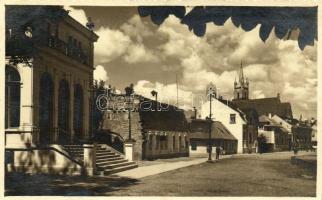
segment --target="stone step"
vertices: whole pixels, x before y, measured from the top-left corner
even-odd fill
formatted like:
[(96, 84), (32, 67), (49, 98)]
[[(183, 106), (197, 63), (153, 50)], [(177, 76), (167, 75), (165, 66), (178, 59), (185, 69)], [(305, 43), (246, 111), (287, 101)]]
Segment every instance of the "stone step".
[(113, 155), (98, 155), (96, 156), (96, 160), (103, 160), (111, 158), (116, 158), (121, 156), (119, 155), (115, 155), (117, 154)]
[(115, 157), (113, 158), (104, 159), (98, 160), (98, 158), (96, 163), (100, 164), (101, 163), (113, 161), (119, 161), (124, 159), (121, 157)]
[(104, 175), (107, 175), (120, 172), (135, 168), (139, 167), (138, 166), (135, 162), (134, 164), (132, 164), (124, 166), (111, 169), (105, 169), (104, 171)]
[(108, 164), (104, 165), (100, 165), (99, 167), (105, 169), (114, 169), (120, 167), (126, 166), (134, 164), (137, 164), (134, 162), (121, 162), (123, 163)]
[(107, 160), (113, 158), (123, 158), (119, 155), (115, 155), (111, 156), (107, 155), (103, 155), (103, 156), (96, 157), (96, 161), (100, 161), (104, 160), (102, 161)]
[(98, 162), (97, 163), (98, 166), (109, 164), (113, 164), (120, 163), (128, 162), (128, 160), (126, 159), (120, 158), (120, 159), (109, 161), (104, 161), (106, 160)]
[(115, 153), (111, 152), (96, 152), (96, 155), (117, 155)]

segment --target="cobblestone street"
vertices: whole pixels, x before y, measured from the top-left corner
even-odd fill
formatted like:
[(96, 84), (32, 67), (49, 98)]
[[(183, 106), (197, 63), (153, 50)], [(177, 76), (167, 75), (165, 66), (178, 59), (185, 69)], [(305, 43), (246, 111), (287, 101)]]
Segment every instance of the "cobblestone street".
[(215, 163), (204, 163), (167, 172), (139, 179), (133, 179), (114, 175), (107, 177), (93, 177), (89, 178), (81, 177), (71, 177), (40, 175), (9, 175), (6, 179), (6, 195), (82, 195), (135, 196), (152, 196), (156, 194), (163, 196), (315, 196), (315, 190), (316, 180), (314, 170), (304, 169), (296, 165), (292, 165), (290, 160), (293, 154), (289, 152), (278, 153), (243, 155), (236, 155), (231, 158), (222, 160)]

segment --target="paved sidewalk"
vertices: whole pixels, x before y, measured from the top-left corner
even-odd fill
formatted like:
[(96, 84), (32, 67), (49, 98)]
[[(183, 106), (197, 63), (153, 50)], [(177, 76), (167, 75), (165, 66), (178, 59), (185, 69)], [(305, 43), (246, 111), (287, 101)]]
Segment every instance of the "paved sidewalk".
[[(186, 161), (170, 162), (140, 167), (115, 174), (122, 177), (126, 177), (135, 179), (139, 179), (145, 177), (162, 173), (169, 171), (175, 170), (181, 168), (199, 164), (203, 163), (207, 161), (207, 158), (195, 158), (197, 159)], [(231, 155), (224, 155), (226, 156), (221, 156), (220, 159), (232, 158), (231, 157)], [(219, 161), (214, 161), (217, 162)]]

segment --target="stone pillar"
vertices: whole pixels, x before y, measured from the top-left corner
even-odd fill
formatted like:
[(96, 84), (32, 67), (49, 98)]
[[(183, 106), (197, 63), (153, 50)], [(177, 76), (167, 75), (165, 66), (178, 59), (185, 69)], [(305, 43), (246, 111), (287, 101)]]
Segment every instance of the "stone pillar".
[(152, 134), (152, 151), (151, 152), (152, 156), (154, 156), (156, 151), (156, 135), (154, 134)]
[(92, 176), (95, 174), (96, 170), (96, 145), (94, 144), (85, 144), (83, 145), (84, 151), (84, 165), (85, 171), (87, 175)]
[(180, 152), (180, 136), (179, 138), (180, 134), (179, 132), (177, 135), (176, 133), (176, 146), (177, 152)]
[(20, 109), (20, 126), (23, 130), (31, 133), (29, 137), (24, 138), (24, 142), (27, 144), (37, 143), (38, 136), (35, 134), (33, 139), (33, 135), (34, 125), (33, 114), (34, 116), (33, 109), (34, 105), (33, 104), (33, 84), (34, 68), (27, 65), (23, 63), (19, 63), (18, 66), (19, 70), (20, 68), (21, 83), (22, 81), (21, 91), (21, 95), (20, 102), (21, 100)]
[(184, 150), (186, 147), (185, 140), (186, 136), (184, 135), (182, 135), (182, 145)]
[(170, 134), (169, 132), (167, 138), (168, 136), (168, 152), (173, 152), (173, 140), (171, 132)]
[(73, 128), (74, 122), (74, 85), (73, 76), (71, 75), (69, 83), (69, 91), (70, 95), (69, 102), (69, 130), (70, 142), (73, 142), (74, 134), (74, 126)]
[(58, 75), (56, 71), (56, 69), (54, 69), (53, 77), (54, 85), (54, 89), (53, 96), (54, 94), (53, 103), (54, 108), (53, 111), (53, 128), (54, 128), (53, 132), (51, 136), (52, 140), (51, 142), (56, 143), (58, 139), (58, 106), (59, 96), (58, 98), (59, 90), (59, 84), (60, 80)]
[(83, 133), (82, 138), (88, 138), (89, 136), (89, 132), (90, 132), (89, 128), (89, 124), (93, 122), (91, 122), (90, 114), (91, 116), (90, 104), (91, 92), (89, 90), (88, 82), (84, 81), (83, 90), (83, 95), (84, 93), (83, 100)]
[(127, 159), (129, 161), (133, 161), (134, 159), (134, 150), (135, 142), (133, 141), (125, 141), (124, 143), (124, 147), (125, 159)]

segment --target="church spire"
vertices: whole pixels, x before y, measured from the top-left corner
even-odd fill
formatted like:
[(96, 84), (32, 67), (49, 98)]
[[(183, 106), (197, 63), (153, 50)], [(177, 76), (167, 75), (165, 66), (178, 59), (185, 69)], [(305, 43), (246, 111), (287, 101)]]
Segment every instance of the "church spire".
[(245, 79), (243, 71), (243, 65), (242, 61), (241, 61), (239, 73), (238, 75), (239, 77), (238, 83), (237, 83), (235, 78), (234, 87), (234, 99), (241, 100), (239, 99), (244, 100), (249, 98), (249, 83), (247, 77), (245, 81)]
[(239, 75), (239, 81), (240, 83), (244, 83), (244, 79), (243, 68), (242, 61), (241, 61)]

